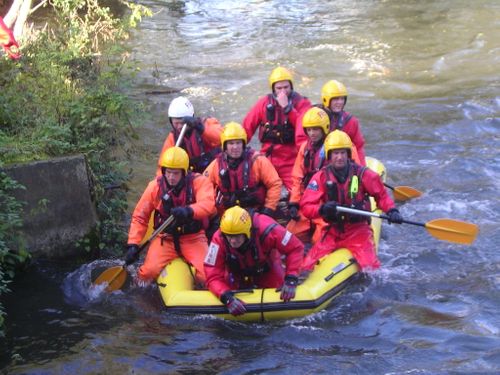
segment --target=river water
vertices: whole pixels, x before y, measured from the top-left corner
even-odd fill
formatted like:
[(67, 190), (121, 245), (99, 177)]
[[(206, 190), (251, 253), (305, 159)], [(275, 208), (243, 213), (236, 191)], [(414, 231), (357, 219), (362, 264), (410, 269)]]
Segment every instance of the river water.
[(155, 290), (133, 289), (112, 295), (90, 294), (88, 287), (90, 268), (104, 263), (100, 261), (77, 269), (71, 264), (38, 263), (35, 268), (17, 279), (7, 300), (7, 335), (2, 341), (0, 368), (8, 374), (142, 374), (239, 373), (243, 374), (322, 373), (395, 374), (500, 373), (500, 262), (499, 250), (500, 124), (499, 70), (500, 62), (500, 2), (492, 0), (454, 1), (257, 1), (142, 1), (156, 12), (152, 19), (145, 19), (130, 40), (131, 53), (141, 67), (131, 94), (149, 104), (151, 116), (140, 128), (139, 156), (130, 161), (135, 174), (130, 194), (131, 210), (153, 172), (157, 154), (168, 131), (166, 115), (169, 101), (178, 94), (157, 94), (173, 89), (190, 97), (198, 115), (213, 115), (222, 122), (241, 121), (258, 96), (267, 93), (267, 76), (278, 63), (294, 70), (296, 89), (317, 104), (321, 87), (329, 78), (344, 81), (349, 91), (347, 109), (359, 117), (367, 143), (367, 154), (384, 162), (391, 185), (410, 185), (424, 192), (424, 196), (400, 205), (404, 218), (424, 222), (441, 216), (479, 224), (480, 234), (471, 247), (437, 240), (420, 227), (384, 225), (379, 254), (383, 267), (352, 287), (327, 310), (303, 319), (275, 323), (243, 324), (213, 319), (177, 316), (163, 311)]

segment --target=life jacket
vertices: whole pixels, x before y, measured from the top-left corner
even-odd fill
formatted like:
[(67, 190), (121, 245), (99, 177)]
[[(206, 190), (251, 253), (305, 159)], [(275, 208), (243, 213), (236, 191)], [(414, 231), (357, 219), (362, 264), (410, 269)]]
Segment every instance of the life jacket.
[[(191, 130), (186, 132), (180, 146), (188, 153), (190, 164), (190, 170), (198, 173), (202, 173), (210, 163), (214, 160), (215, 156), (221, 152), (221, 148), (219, 147), (213, 148), (207, 151), (200, 132), (196, 129)], [(180, 132), (174, 129), (174, 140), (177, 141)]]
[[(331, 165), (324, 167), (326, 177), (326, 181), (328, 201), (335, 201), (337, 204), (360, 210), (371, 211), (371, 206), (368, 193), (363, 189), (362, 182), (362, 176), (367, 168), (354, 163), (349, 163), (349, 172), (346, 181), (343, 183), (339, 183), (334, 175), (333, 168)], [(369, 218), (359, 215), (344, 213), (338, 213), (334, 222), (341, 225), (346, 222), (351, 223), (366, 221), (370, 222)]]
[(252, 166), (255, 159), (255, 151), (249, 148), (244, 150), (243, 159), (238, 165), (236, 169), (230, 168), (228, 164), (226, 153), (220, 153), (217, 157), (219, 176), (221, 183), (216, 189), (216, 207), (226, 209), (238, 205), (243, 208), (259, 207), (264, 205), (267, 191), (263, 184), (255, 180), (255, 176), (252, 172)]
[[(293, 124), (289, 123), (288, 116), (277, 102), (273, 94), (268, 94), (268, 103), (266, 106), (266, 123), (261, 122), (259, 129), (259, 139), (262, 143), (285, 144), (295, 144), (295, 129)], [(303, 98), (302, 96), (294, 91), (292, 91), (290, 98), (292, 107), (296, 107)]]
[(339, 130), (344, 131), (344, 127), (350, 120), (353, 116), (353, 115), (347, 112), (343, 111), (339, 113), (335, 113), (333, 112), (328, 108), (323, 105), (319, 104), (321, 105), (314, 105), (322, 109), (328, 114), (330, 122), (330, 126), (329, 128), (330, 132), (334, 131), (335, 130)]
[(252, 220), (251, 237), (248, 243), (244, 244), (245, 248), (244, 252), (231, 248), (227, 239), (223, 236), (225, 242), (228, 250), (226, 253), (226, 263), (228, 266), (229, 270), (233, 275), (237, 275), (243, 279), (247, 279), (264, 274), (271, 269), (271, 265), (269, 262), (270, 249), (266, 252), (263, 245), (264, 241), (272, 230), (278, 225), (276, 222), (269, 224), (263, 232), (257, 238), (257, 223), (256, 216), (252, 214)]
[(313, 146), (310, 140), (308, 139), (304, 154), (303, 166), (304, 168), (304, 176), (302, 180), (302, 184), (304, 188), (307, 186), (312, 176), (322, 168), (326, 159), (325, 154), (324, 146), (316, 147)]
[[(154, 229), (158, 228), (171, 214), (172, 208), (186, 206), (195, 202), (195, 196), (193, 188), (193, 180), (195, 177), (192, 172), (188, 172), (182, 181), (175, 188), (168, 188), (165, 176), (158, 176), (156, 180), (159, 185), (159, 197), (161, 201), (160, 208), (154, 211)], [(203, 227), (202, 221), (196, 220), (191, 220), (189, 223), (181, 225), (172, 225), (166, 228), (164, 232), (178, 237), (179, 236), (185, 234), (190, 234), (199, 232)]]

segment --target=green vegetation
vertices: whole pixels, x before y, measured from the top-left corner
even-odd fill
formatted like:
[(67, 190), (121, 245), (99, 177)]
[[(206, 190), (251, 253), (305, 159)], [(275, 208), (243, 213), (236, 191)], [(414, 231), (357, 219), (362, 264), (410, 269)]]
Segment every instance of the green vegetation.
[[(95, 189), (93, 193), (98, 205), (99, 222), (94, 234), (78, 244), (88, 251), (105, 251), (104, 256), (112, 254), (125, 242), (125, 231), (121, 227), (126, 206), (125, 194), (122, 189), (106, 189), (111, 185), (121, 185), (129, 178), (120, 161), (125, 159), (128, 153), (127, 138), (134, 135), (133, 125), (141, 114), (140, 107), (124, 94), (127, 84), (131, 79), (134, 69), (127, 61), (127, 54), (119, 45), (127, 37), (126, 30), (134, 26), (141, 16), (150, 14), (148, 10), (140, 6), (123, 2), (122, 7), (128, 7), (127, 17), (121, 19), (112, 14), (109, 8), (102, 6), (95, 0), (51, 0), (53, 15), (52, 24), (30, 35), (28, 42), (23, 45), (21, 59), (16, 62), (0, 57), (0, 167), (9, 163), (36, 160), (76, 153), (85, 154), (93, 175)], [(18, 266), (28, 258), (18, 231), (22, 224), (22, 203), (14, 201), (11, 192), (20, 186), (0, 172), (0, 296), (8, 290), (7, 286)], [(0, 327), (3, 314), (0, 305)]]

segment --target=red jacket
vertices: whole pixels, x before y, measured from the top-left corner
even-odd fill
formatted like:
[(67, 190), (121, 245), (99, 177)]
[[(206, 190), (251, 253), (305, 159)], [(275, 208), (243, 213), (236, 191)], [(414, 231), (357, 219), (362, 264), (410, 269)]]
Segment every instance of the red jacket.
[[(365, 142), (363, 135), (360, 128), (359, 121), (356, 117), (348, 112), (342, 111), (341, 116), (340, 127), (339, 124), (339, 117), (337, 114), (333, 114), (332, 111), (322, 105), (318, 105), (318, 107), (324, 110), (328, 113), (330, 120), (330, 132), (331, 132), (337, 129), (343, 131), (348, 134), (351, 139), (352, 143), (356, 146), (360, 162), (362, 165), (366, 165), (365, 155), (366, 156), (364, 148)], [(302, 129), (302, 120), (303, 116), (301, 116), (299, 124)]]
[[(339, 183), (334, 175), (327, 170), (333, 168), (329, 165), (323, 168), (313, 176), (305, 190), (300, 202), (300, 207), (304, 216), (311, 219), (320, 217), (319, 210), (322, 204), (329, 201), (327, 183), (328, 180), (332, 181), (337, 188), (337, 198), (335, 201), (344, 206), (348, 206), (355, 205), (355, 208), (362, 209), (356, 202), (361, 202), (366, 201), (368, 195), (373, 196), (379, 208), (385, 212), (395, 207), (394, 203), (387, 192), (379, 175), (374, 171), (351, 162), (350, 165), (350, 175), (357, 175), (359, 183), (358, 191), (351, 199), (349, 192), (352, 178), (347, 178), (344, 183)], [(353, 173), (353, 169), (357, 169), (358, 173)], [(344, 216), (349, 217), (349, 215)]]
[[(234, 274), (237, 272), (230, 267), (230, 262), (237, 262), (240, 270), (256, 270), (263, 267), (270, 266), (271, 256), (272, 249), (278, 250), (281, 254), (286, 256), (286, 275), (291, 275), (298, 276), (304, 253), (304, 246), (300, 240), (271, 218), (265, 215), (255, 213), (252, 218), (252, 228), (251, 235), (255, 245), (242, 254), (235, 249), (231, 248), (219, 229), (213, 236), (205, 261), (205, 270), (207, 277), (207, 284), (210, 291), (220, 298), (220, 296), (231, 289), (226, 278), (230, 272)], [(266, 235), (265, 232), (271, 225), (272, 227)], [(243, 276), (241, 271), (240, 274), (234, 276)]]
[[(284, 111), (274, 99), (270, 99), (269, 95), (260, 98), (251, 109), (243, 120), (243, 127), (247, 134), (249, 142), (258, 128), (268, 123), (267, 111), (266, 107), (271, 102), (274, 106), (274, 110), (275, 123), (282, 122), (284, 118), (295, 129), (295, 143), (281, 144), (274, 144), (273, 153), (283, 153), (286, 157), (291, 152), (294, 154), (290, 156), (295, 158), (298, 148), (303, 141), (308, 140), (302, 128), (298, 122), (299, 118), (304, 111), (311, 107), (311, 102), (305, 97), (300, 96), (300, 94), (293, 92), (295, 97), (292, 101), (294, 105), (289, 113), (285, 115)], [(262, 142), (261, 152), (265, 154), (274, 143), (268, 142)]]
[(329, 110), (330, 122), (330, 131), (338, 129), (343, 131), (348, 134), (351, 140), (357, 149), (358, 155), (362, 165), (366, 165), (365, 154), (364, 146), (365, 142), (363, 135), (360, 128), (359, 121), (356, 117), (348, 112), (342, 111), (340, 117), (341, 120), (339, 122), (339, 116), (331, 113)]

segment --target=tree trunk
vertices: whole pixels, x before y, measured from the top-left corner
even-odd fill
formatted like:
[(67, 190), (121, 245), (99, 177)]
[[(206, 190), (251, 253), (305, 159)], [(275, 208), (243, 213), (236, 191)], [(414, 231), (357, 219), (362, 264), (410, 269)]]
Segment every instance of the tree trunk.
[(20, 8), (24, 0), (13, 0), (12, 4), (4, 18), (4, 21), (7, 26), (12, 29), (12, 27), (17, 19)]
[(24, 27), (31, 9), (32, 4), (32, 0), (24, 0), (21, 7), (17, 17), (13, 31), (15, 39), (19, 41), (21, 40), (23, 33)]

